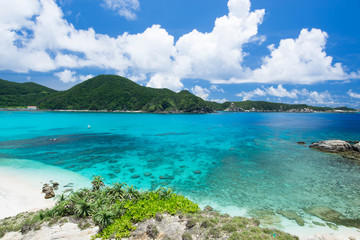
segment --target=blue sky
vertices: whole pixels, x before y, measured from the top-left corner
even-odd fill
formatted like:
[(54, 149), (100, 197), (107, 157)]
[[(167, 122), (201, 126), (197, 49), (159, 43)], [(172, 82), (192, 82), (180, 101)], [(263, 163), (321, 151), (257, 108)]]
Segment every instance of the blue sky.
[(62, 0), (0, 0), (0, 78), (18, 82), (33, 81), (58, 90), (67, 89), (93, 76), (100, 74), (119, 74), (145, 86), (160, 88), (169, 88), (175, 91), (186, 89), (207, 100), (220, 101), (262, 100), (289, 103), (302, 103), (321, 106), (346, 106), (360, 108), (360, 32), (358, 27), (360, 18), (357, 12), (360, 7), (359, 0), (336, 1), (330, 0), (271, 0), (195, 0)]

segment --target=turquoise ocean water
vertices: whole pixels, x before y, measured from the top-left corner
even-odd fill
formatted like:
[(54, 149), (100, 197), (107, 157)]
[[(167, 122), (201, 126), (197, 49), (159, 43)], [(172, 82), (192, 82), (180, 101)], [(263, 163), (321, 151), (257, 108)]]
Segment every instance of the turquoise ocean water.
[(360, 218), (360, 165), (352, 161), (344, 159), (336, 155), (318, 152), (296, 143), (302, 140), (308, 146), (311, 142), (329, 139), (360, 140), (360, 114), (338, 114), (316, 113), (309, 114), (289, 113), (221, 113), (200, 115), (196, 114), (90, 113), (22, 112), (0, 112), (0, 158), (33, 160), (73, 171), (90, 179), (94, 175), (102, 175), (109, 184), (116, 181), (125, 182), (143, 189), (154, 189), (163, 185), (169, 186), (203, 205), (212, 204), (225, 212), (230, 209), (233, 214), (239, 213), (251, 215), (252, 210), (294, 210), (306, 219), (306, 214), (302, 209), (312, 206), (326, 206), (334, 209), (351, 218)]

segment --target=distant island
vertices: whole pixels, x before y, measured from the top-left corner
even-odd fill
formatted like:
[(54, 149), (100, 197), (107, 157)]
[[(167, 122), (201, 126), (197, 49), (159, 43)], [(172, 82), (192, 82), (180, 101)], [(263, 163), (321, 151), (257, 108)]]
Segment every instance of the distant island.
[(92, 111), (101, 111), (122, 112), (133, 111), (163, 113), (210, 113), (218, 111), (243, 112), (356, 112), (356, 110), (346, 107), (331, 108), (329, 107), (316, 107), (303, 104), (293, 104), (275, 103), (263, 101), (250, 101), (218, 103), (203, 100), (186, 90), (181, 91), (177, 93), (167, 89), (156, 89), (142, 86), (126, 78), (115, 75), (100, 75), (81, 83), (65, 91), (58, 91), (32, 82), (22, 83), (12, 82), (0, 79), (0, 110), (20, 110), (27, 109), (32, 110), (37, 109), (41, 110)]

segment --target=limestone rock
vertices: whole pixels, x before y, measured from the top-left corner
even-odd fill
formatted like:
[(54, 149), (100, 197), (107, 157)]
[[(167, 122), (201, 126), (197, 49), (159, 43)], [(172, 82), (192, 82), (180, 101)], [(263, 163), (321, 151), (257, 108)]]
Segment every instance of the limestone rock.
[(155, 218), (158, 222), (161, 222), (163, 218), (162, 214), (159, 212), (160, 213), (156, 213)]
[(45, 183), (42, 188), (42, 193), (46, 193), (48, 191), (49, 187), (50, 186), (46, 183)]
[(133, 240), (144, 239), (151, 239), (146, 233), (148, 229), (147, 229), (149, 225), (156, 225), (158, 231), (159, 231), (158, 235), (155, 239), (166, 239), (181, 240), (181, 236), (185, 231), (185, 223), (182, 221), (176, 216), (167, 215), (163, 215), (163, 218), (161, 222), (159, 222), (155, 219), (150, 219), (143, 222), (137, 223), (135, 226), (138, 228), (132, 233), (132, 237), (128, 238)]
[(352, 146), (348, 143), (346, 141), (338, 140), (329, 140), (325, 141), (322, 141), (314, 143), (310, 145), (310, 148), (314, 148), (320, 150), (320, 151), (337, 153), (339, 152), (343, 152), (352, 150)]
[(44, 184), (42, 189), (42, 193), (45, 193), (45, 199), (49, 199), (55, 197), (55, 196), (54, 188), (53, 187), (48, 185), (49, 184)]
[(150, 238), (155, 239), (159, 234), (159, 232), (156, 226), (157, 225), (151, 224), (147, 226), (146, 233)]
[(358, 144), (353, 145), (353, 149), (356, 151), (360, 152), (360, 143), (356, 143)]
[(50, 226), (47, 223), (42, 225), (40, 230), (35, 231), (31, 230), (31, 231), (25, 233), (24, 235), (20, 232), (10, 232), (5, 235), (2, 239), (7, 240), (50, 240), (48, 239), (57, 240), (87, 240), (91, 239), (91, 236), (96, 234), (98, 230), (98, 227), (93, 226), (90, 228), (83, 230), (79, 229), (76, 223), (66, 223), (61, 225), (57, 224)]
[(243, 112), (245, 111), (241, 108), (239, 107), (235, 107), (237, 106), (233, 103), (231, 103), (229, 107), (230, 108), (228, 108), (225, 110), (223, 111), (234, 112)]
[(193, 228), (196, 224), (196, 221), (193, 219), (190, 220), (186, 223), (186, 227), (189, 229)]

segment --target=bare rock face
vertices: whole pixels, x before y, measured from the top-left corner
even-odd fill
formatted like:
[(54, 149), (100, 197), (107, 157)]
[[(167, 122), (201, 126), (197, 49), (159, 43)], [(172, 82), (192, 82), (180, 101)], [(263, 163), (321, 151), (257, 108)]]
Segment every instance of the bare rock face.
[(348, 143), (346, 141), (338, 140), (328, 140), (326, 141), (322, 141), (314, 143), (310, 145), (310, 148), (314, 148), (320, 150), (320, 151), (336, 153), (350, 151), (352, 150), (352, 146)]
[(155, 239), (159, 234), (159, 232), (155, 224), (151, 224), (147, 226), (146, 232), (147, 236), (148, 236), (153, 239)]
[(244, 110), (242, 108), (238, 107), (236, 107), (235, 103), (231, 103), (229, 107), (230, 108), (228, 108), (225, 110), (223, 111), (234, 112), (244, 112)]
[(360, 143), (356, 143), (358, 144), (353, 145), (353, 149), (356, 151), (360, 152)]

